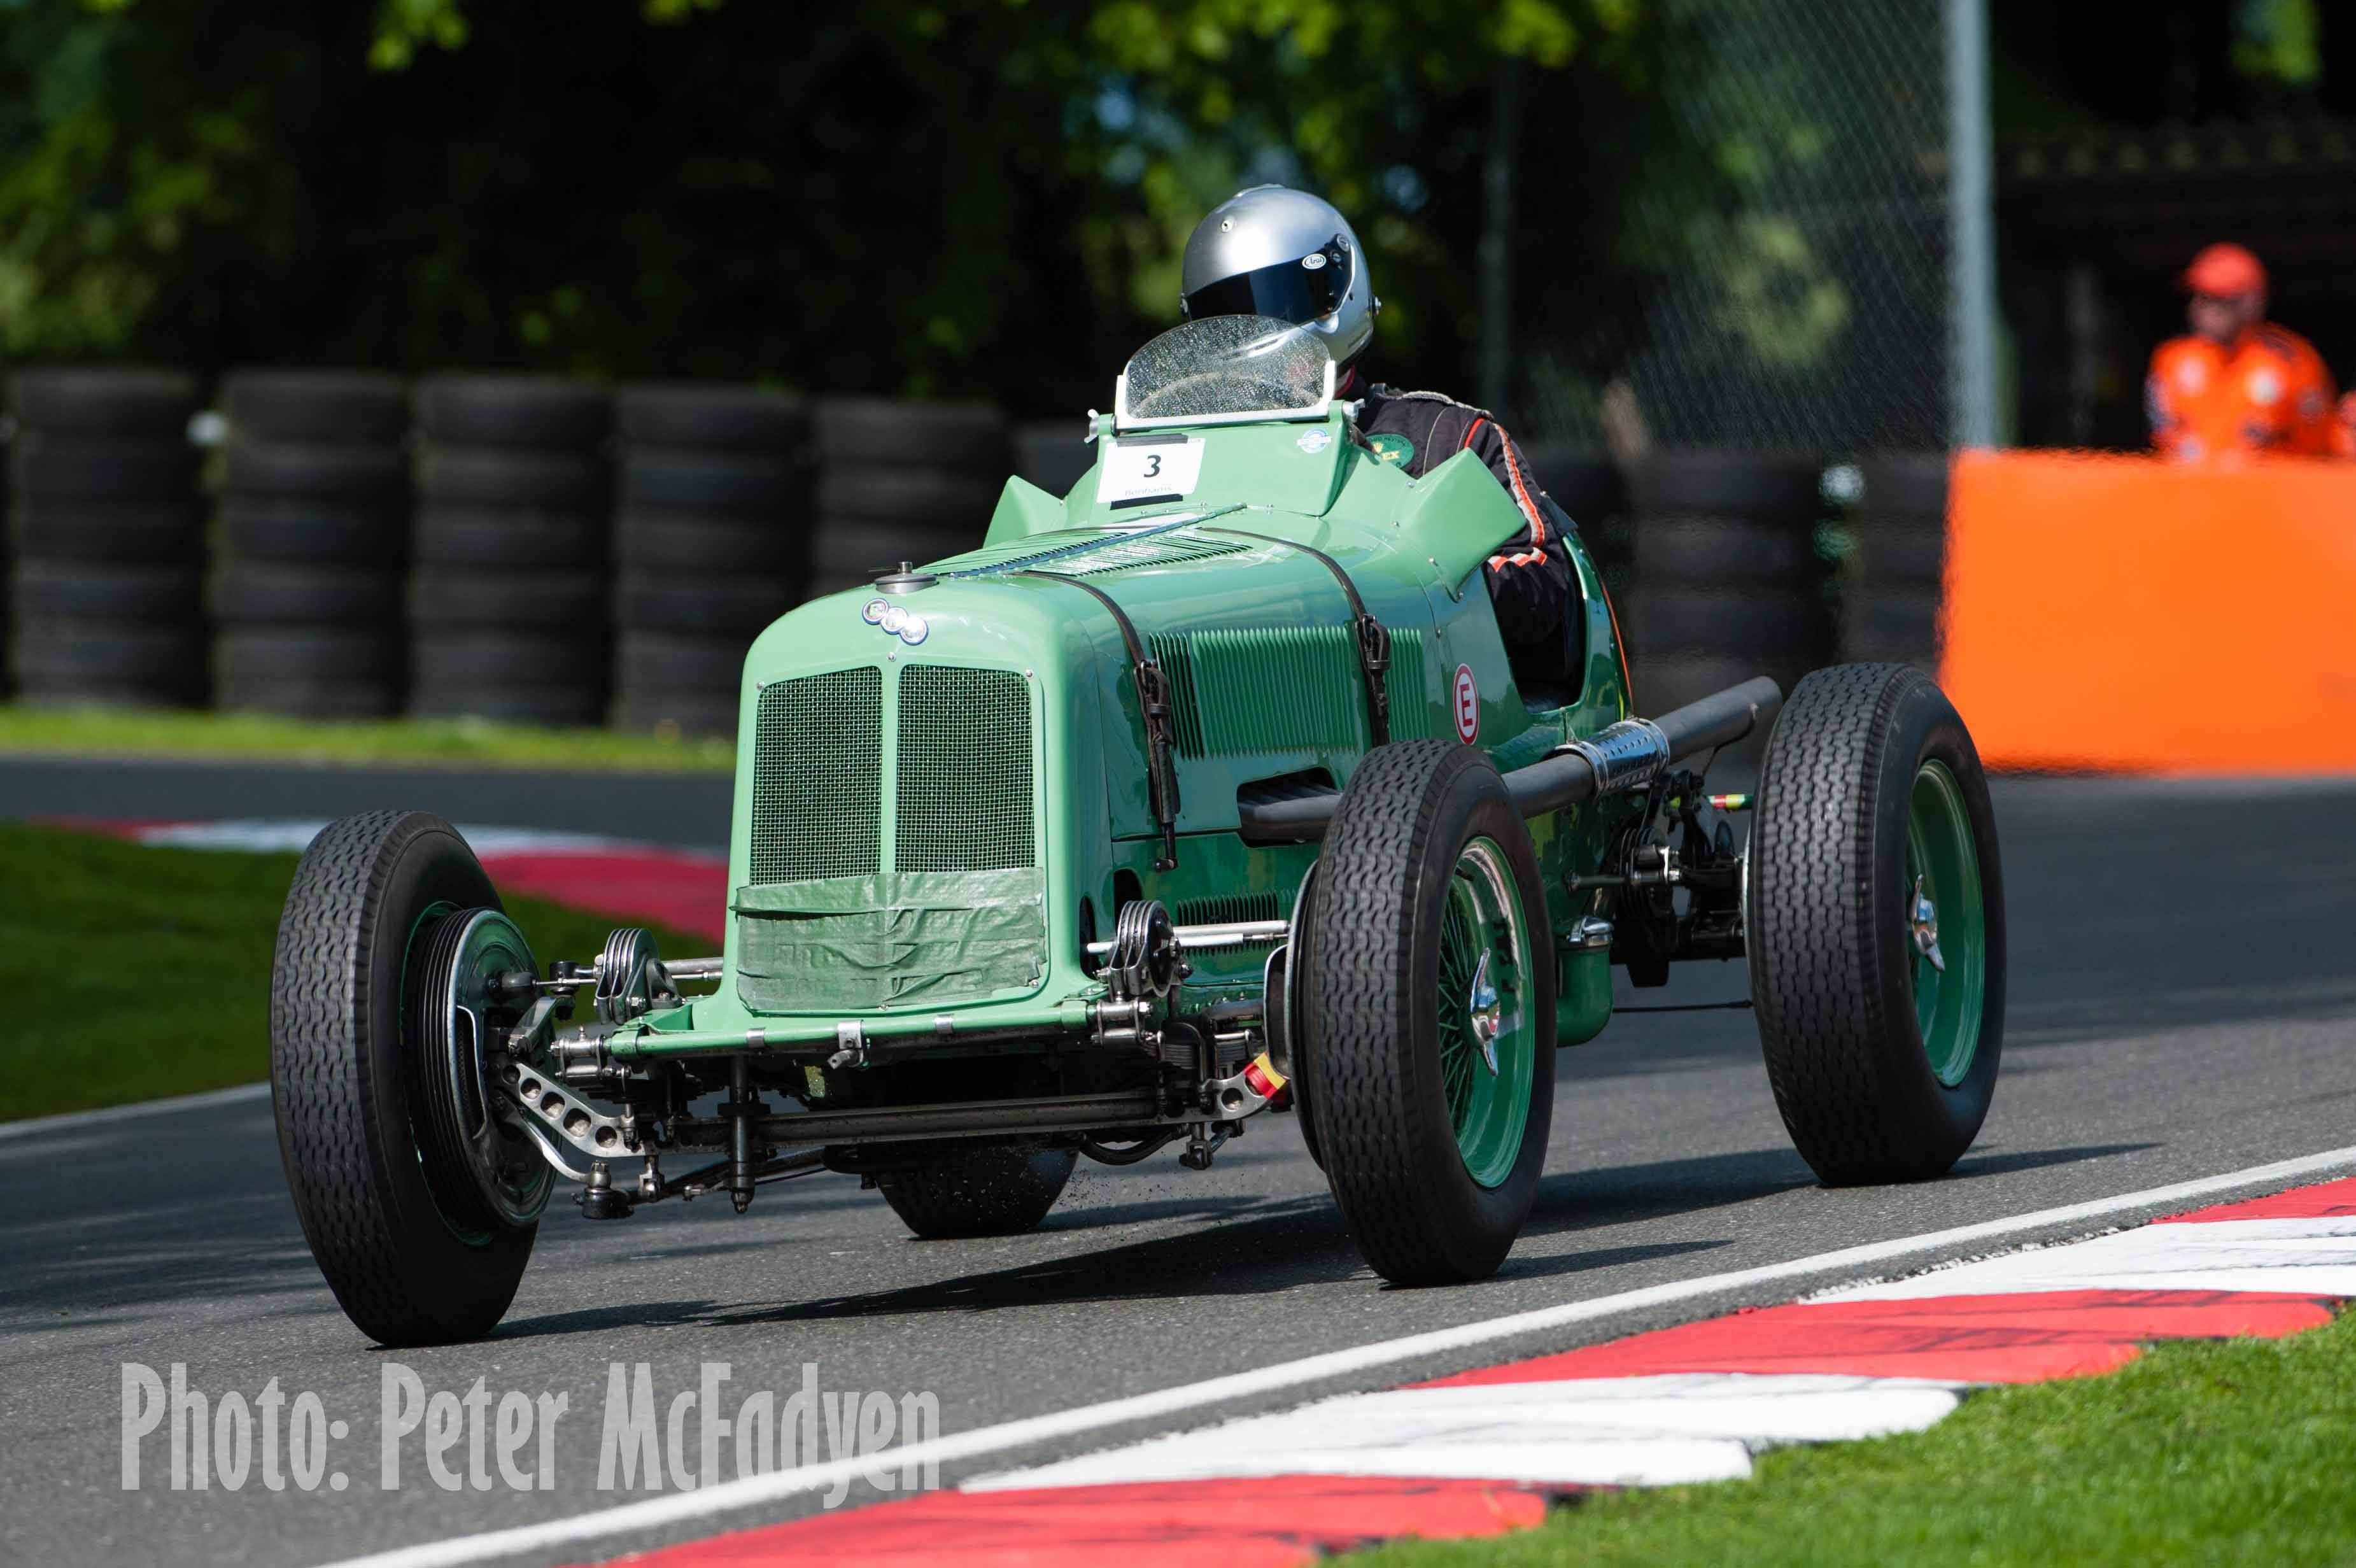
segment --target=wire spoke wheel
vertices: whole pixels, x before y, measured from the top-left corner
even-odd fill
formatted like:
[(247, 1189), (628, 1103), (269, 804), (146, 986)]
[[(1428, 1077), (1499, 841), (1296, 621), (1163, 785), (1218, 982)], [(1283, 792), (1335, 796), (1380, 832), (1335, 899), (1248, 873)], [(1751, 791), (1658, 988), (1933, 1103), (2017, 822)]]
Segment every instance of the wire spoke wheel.
[(1432, 1283), (1483, 1278), (1502, 1263), (1533, 1206), (1551, 1122), (1554, 1078), (1554, 968), (1542, 882), (1531, 837), (1493, 763), (1481, 752), (1454, 743), (1417, 739), (1376, 748), (1353, 775), (1325, 840), (1297, 964), (1303, 1005), (1296, 1050), (1327, 1178), (1352, 1236), (1376, 1272), (1397, 1283)]
[(1523, 992), (1528, 962), (1528, 944), (1521, 910), (1502, 851), (1485, 837), (1465, 846), (1451, 880), (1440, 935), (1440, 980), (1437, 1009), (1442, 1082), (1451, 1124), (1467, 1173), (1483, 1187), (1496, 1187), (1513, 1172), (1527, 1116), (1535, 1031)]
[(1912, 787), (1904, 862), (1910, 977), (1924, 1052), (1938, 1080), (1951, 1090), (1967, 1078), (1976, 1053), (1985, 1003), (1987, 959), (1985, 901), (1977, 854), (1960, 785), (1946, 764), (1933, 758), (1919, 768)]
[(1863, 663), (1815, 671), (1799, 682), (1769, 738), (1746, 853), (1745, 935), (1756, 1020), (1775, 1102), (1797, 1149), (1824, 1181), (1836, 1184), (1923, 1179), (1945, 1173), (1974, 1142), (1991, 1103), (2002, 1047), (2006, 966), (2000, 860), (1994, 815), (1982, 767), (1964, 723), (1933, 681), (1908, 667)]

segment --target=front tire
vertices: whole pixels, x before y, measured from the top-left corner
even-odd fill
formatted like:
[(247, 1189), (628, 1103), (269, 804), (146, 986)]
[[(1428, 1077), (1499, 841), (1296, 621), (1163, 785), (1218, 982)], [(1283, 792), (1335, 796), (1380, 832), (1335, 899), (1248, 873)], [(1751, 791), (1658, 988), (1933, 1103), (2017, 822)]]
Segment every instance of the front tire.
[(1319, 1150), (1343, 1219), (1370, 1266), (1395, 1283), (1455, 1283), (1487, 1277), (1503, 1262), (1533, 1206), (1550, 1129), (1555, 1058), (1555, 966), (1544, 895), (1530, 836), (1494, 766), (1481, 752), (1445, 741), (1411, 741), (1376, 749), (1352, 777), (1325, 838), (1307, 949), (1310, 1037), (1304, 1053)]
[(879, 1174), (876, 1183), (886, 1200), (916, 1237), (931, 1240), (1019, 1235), (1035, 1229), (1056, 1202), (1076, 1166), (1077, 1151), (1014, 1141), (982, 1144), (945, 1155), (912, 1171)]
[(1991, 1102), (2002, 1046), (2006, 975), (2004, 910), (1997, 839), (1984, 770), (1964, 723), (1933, 681), (1907, 666), (1862, 663), (1818, 671), (1799, 682), (1775, 726), (1764, 757), (1749, 848), (1746, 928), (1751, 992), (1771, 1087), (1796, 1150), (1831, 1185), (1925, 1179), (1944, 1174), (1974, 1142)]
[(444, 1094), (434, 1058), (447, 1047), (451, 1019), (427, 1015), (425, 975), (454, 961), (453, 937), (469, 916), (499, 909), (497, 893), (466, 842), (445, 821), (426, 812), (374, 811), (335, 822), (310, 844), (297, 868), (279, 929), (271, 1004), (272, 1092), (284, 1165), (303, 1230), (325, 1278), (350, 1320), (371, 1339), (392, 1348), (463, 1341), (488, 1333), (509, 1305), (528, 1262), (549, 1187), (546, 1172), (516, 1164), (482, 1176), (466, 1163), (464, 1129)]

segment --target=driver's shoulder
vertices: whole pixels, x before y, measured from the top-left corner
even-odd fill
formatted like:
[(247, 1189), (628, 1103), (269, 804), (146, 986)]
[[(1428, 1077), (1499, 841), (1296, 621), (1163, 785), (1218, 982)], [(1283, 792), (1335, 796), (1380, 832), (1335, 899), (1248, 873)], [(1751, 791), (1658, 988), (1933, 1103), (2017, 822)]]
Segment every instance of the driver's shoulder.
[(1434, 391), (1401, 391), (1378, 382), (1370, 386), (1357, 422), (1363, 434), (1396, 433), (1415, 438), (1420, 447), (1453, 450), (1467, 444), (1482, 424), (1496, 424), (1490, 412)]

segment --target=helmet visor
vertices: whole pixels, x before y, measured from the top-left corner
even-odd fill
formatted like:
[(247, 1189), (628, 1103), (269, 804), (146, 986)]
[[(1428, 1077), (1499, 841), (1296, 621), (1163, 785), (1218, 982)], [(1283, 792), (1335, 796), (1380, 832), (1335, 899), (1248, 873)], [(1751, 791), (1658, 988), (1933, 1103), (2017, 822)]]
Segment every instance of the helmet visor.
[(1334, 314), (1346, 295), (1350, 279), (1349, 251), (1337, 237), (1304, 257), (1221, 278), (1183, 297), (1183, 307), (1189, 320), (1228, 315), (1258, 315), (1302, 325)]

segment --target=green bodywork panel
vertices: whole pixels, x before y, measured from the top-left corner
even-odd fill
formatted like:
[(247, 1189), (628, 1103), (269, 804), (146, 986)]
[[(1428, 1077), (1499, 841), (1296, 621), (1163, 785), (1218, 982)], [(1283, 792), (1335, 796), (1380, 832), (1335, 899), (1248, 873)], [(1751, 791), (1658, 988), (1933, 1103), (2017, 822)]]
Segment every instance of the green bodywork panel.
[[(1295, 775), (1309, 788), (1344, 786), (1369, 746), (1366, 707), (1344, 591), (1303, 543), (1335, 559), (1392, 636), (1392, 738), (1457, 736), (1452, 696), (1461, 669), (1473, 689), (1474, 743), (1509, 769), (1627, 715), (1624, 666), (1601, 580), (1576, 540), (1578, 686), (1526, 703), (1508, 665), (1480, 566), (1523, 525), (1518, 510), (1477, 456), (1461, 453), (1415, 481), (1365, 449), (1339, 409), (1325, 417), (1187, 429), (1203, 445), (1199, 478), (1184, 497), (1125, 507), (1100, 503), (1096, 470), (1062, 499), (1010, 479), (981, 548), (930, 565), (937, 583), (907, 595), (846, 592), (801, 605), (761, 633), (744, 661), (730, 860), (731, 917), (721, 991), (616, 1035), (616, 1057), (744, 1049), (750, 1030), (766, 1046), (828, 1041), (852, 1020), (872, 1038), (1033, 1028), (1070, 1047), (1104, 988), (1082, 966), (1084, 941), (1108, 936), (1123, 896), (1161, 898), (1180, 922), (1288, 916), (1316, 845), (1249, 845), (1239, 835), (1239, 789)], [(1629, 801), (1577, 807), (1531, 822), (1558, 936), (1581, 915), (1610, 913), (1608, 890), (1567, 891), (1566, 879), (1596, 872)], [(1143, 724), (1130, 656), (1115, 617), (1083, 585), (1112, 597), (1170, 678), (1175, 711), (1177, 866), (1161, 871)], [(1203, 952), (1178, 1005), (1257, 994), (1266, 948)], [(1559, 1031), (1565, 1042), (1592, 1036), (1611, 1013), (1607, 969), (1568, 953)], [(772, 721), (790, 714), (798, 753), (765, 746), (763, 692), (772, 687)], [(784, 841), (831, 811), (859, 822), (812, 844)], [(887, 611), (922, 618), (896, 634), (876, 621)], [(960, 714), (986, 700), (987, 724)]]

